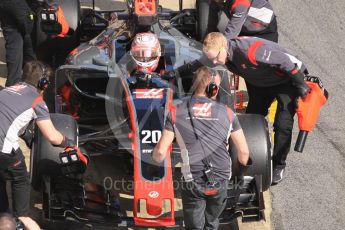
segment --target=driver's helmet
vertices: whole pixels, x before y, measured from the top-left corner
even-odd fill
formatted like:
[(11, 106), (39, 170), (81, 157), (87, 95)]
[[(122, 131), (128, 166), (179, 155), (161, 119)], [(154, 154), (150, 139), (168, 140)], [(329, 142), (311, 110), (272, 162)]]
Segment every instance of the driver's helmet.
[(136, 69), (140, 71), (151, 72), (155, 71), (158, 65), (159, 60), (161, 55), (161, 47), (158, 38), (155, 34), (151, 33), (138, 33), (134, 38), (131, 45), (131, 49), (130, 53), (133, 59), (136, 64)]

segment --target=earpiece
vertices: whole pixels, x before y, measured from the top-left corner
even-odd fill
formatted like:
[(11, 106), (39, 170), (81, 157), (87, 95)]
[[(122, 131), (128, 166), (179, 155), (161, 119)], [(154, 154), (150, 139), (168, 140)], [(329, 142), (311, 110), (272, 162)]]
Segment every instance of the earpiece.
[(205, 90), (205, 94), (206, 92), (207, 97), (211, 98), (215, 96), (216, 94), (217, 96), (218, 91), (218, 87), (216, 83), (215, 84), (214, 80), (217, 74), (216, 70), (213, 69), (209, 69), (211, 73), (212, 79), (211, 81), (207, 86)]
[(43, 64), (41, 65), (42, 71), (42, 76), (39, 80), (37, 86), (38, 89), (43, 90), (47, 89), (50, 83), (48, 79), (47, 70), (46, 66)]

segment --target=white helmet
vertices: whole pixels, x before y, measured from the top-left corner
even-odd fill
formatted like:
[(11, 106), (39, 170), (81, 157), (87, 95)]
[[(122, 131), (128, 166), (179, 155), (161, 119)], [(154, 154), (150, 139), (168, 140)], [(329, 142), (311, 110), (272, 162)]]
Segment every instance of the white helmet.
[(133, 59), (137, 66), (137, 70), (149, 72), (152, 72), (156, 70), (161, 54), (161, 47), (158, 38), (155, 34), (151, 33), (138, 33), (134, 38), (132, 43), (131, 46), (131, 50), (130, 52)]

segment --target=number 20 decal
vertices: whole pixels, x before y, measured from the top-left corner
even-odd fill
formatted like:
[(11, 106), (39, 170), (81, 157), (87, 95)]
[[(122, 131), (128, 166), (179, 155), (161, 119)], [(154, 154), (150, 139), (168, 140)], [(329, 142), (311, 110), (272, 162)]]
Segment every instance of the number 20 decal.
[(148, 144), (153, 143), (158, 143), (158, 142), (160, 139), (161, 135), (161, 131), (159, 130), (142, 130), (141, 133), (143, 136), (142, 143)]

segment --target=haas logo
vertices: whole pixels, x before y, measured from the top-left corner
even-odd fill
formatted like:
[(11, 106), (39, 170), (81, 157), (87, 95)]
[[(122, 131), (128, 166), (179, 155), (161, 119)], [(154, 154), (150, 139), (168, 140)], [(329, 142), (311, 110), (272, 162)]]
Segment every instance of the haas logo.
[(22, 90), (26, 88), (28, 86), (21, 84), (18, 84), (11, 86), (6, 89), (17, 92)]
[(211, 111), (212, 111), (211, 109), (212, 103), (206, 103), (200, 104), (196, 103), (195, 105), (194, 103), (193, 110), (193, 115), (196, 117), (211, 117)]
[(154, 199), (159, 197), (159, 193), (156, 191), (150, 191), (148, 195), (150, 197)]
[(163, 90), (165, 89), (136, 89), (134, 93), (137, 100), (138, 99), (162, 99), (163, 97)]

